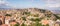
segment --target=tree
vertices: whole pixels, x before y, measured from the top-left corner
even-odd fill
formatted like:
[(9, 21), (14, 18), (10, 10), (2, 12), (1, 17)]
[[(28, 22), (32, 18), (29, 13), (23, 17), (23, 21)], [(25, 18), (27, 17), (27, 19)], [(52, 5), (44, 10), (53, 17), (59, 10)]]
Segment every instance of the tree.
[(45, 25), (48, 26), (49, 26), (49, 24)]
[(59, 15), (58, 17), (57, 14), (54, 14), (55, 17), (57, 17), (53, 20), (56, 21), (58, 19), (60, 19)]
[(38, 22), (40, 21), (44, 18), (37, 18), (35, 19), (31, 18), (31, 21), (35, 21), (36, 23), (32, 26), (44, 26), (40, 23)]
[(54, 16), (58, 19), (60, 19), (60, 17), (58, 17), (55, 13)]
[(37, 15), (34, 15), (34, 17), (39, 17), (39, 14), (35, 14)]
[(30, 12), (23, 12), (23, 16), (25, 14), (29, 16), (30, 14)]
[(23, 22), (21, 26), (26, 26), (28, 25), (25, 25)]
[(11, 16), (11, 14), (7, 14), (4, 16)]
[(40, 21), (44, 18), (35, 18), (37, 19), (32, 18), (29, 20), (34, 21)]
[(22, 17), (23, 20), (26, 21), (26, 17)]
[(18, 22), (17, 24), (13, 25), (16, 26), (20, 26)]
[(51, 16), (51, 14), (45, 14), (45, 17), (46, 15), (49, 19)]
[(32, 21), (40, 21), (40, 19), (38, 18), (34, 19), (34, 18), (29, 19)]
[(40, 24), (39, 21), (36, 21), (36, 26), (43, 26), (41, 22)]
[(20, 26), (17, 24), (13, 25), (16, 26)]

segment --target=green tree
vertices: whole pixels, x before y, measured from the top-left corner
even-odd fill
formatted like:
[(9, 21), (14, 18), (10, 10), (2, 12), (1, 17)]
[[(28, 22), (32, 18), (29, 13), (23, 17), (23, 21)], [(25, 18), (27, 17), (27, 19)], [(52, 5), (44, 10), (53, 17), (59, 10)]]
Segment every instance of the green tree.
[(26, 21), (26, 17), (22, 17), (23, 20)]
[(11, 16), (11, 14), (7, 14), (4, 16)]
[(37, 19), (32, 18), (29, 20), (34, 21), (40, 21), (44, 18), (35, 18)]
[(26, 26), (28, 25), (25, 25), (23, 22), (21, 26)]
[(39, 21), (36, 21), (36, 26), (43, 26), (41, 22), (40, 24)]
[(13, 25), (16, 26), (20, 26), (17, 24)]
[(29, 16), (31, 13), (29, 12), (23, 12), (23, 15), (25, 15), (25, 14)]
[(34, 17), (39, 17), (39, 14), (35, 14), (37, 15), (34, 15)]
[(58, 19), (60, 19), (60, 17), (56, 16), (58, 15), (56, 14), (53, 15)]
[(29, 19), (32, 21), (42, 21), (38, 18), (34, 19), (34, 18)]
[(13, 25), (16, 26), (20, 26), (18, 22), (17, 24)]
[(49, 26), (49, 24), (45, 25), (48, 26)]

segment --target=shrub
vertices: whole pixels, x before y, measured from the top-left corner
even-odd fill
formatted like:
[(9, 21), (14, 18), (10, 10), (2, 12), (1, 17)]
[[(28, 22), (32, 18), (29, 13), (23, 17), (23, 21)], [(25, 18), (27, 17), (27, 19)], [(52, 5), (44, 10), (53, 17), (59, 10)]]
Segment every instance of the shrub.
[(28, 25), (25, 25), (23, 22), (21, 26), (26, 26)]
[(35, 14), (37, 15), (34, 15), (34, 17), (39, 17), (39, 14)]
[(19, 26), (19, 24), (15, 24), (14, 26)]
[(7, 14), (4, 16), (11, 16), (11, 14)]
[(26, 21), (26, 17), (22, 17), (23, 20)]

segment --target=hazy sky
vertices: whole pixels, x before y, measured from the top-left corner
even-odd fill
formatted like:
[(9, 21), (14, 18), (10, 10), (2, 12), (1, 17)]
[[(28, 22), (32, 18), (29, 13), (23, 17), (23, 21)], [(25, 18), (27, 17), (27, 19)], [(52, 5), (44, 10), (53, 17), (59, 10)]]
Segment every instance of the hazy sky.
[(12, 6), (10, 7), (22, 8), (27, 8), (31, 7), (44, 8), (60, 8), (60, 0), (0, 0), (0, 8), (1, 6), (1, 5)]

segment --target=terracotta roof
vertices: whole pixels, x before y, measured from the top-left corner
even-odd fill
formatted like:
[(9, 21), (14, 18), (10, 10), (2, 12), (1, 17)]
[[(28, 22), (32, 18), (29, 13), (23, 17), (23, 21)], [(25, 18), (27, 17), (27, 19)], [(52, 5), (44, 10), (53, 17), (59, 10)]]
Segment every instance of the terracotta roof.
[(1, 16), (0, 16), (1, 19), (3, 17)]
[(49, 21), (48, 20), (44, 20), (41, 22), (45, 25), (49, 23)]

